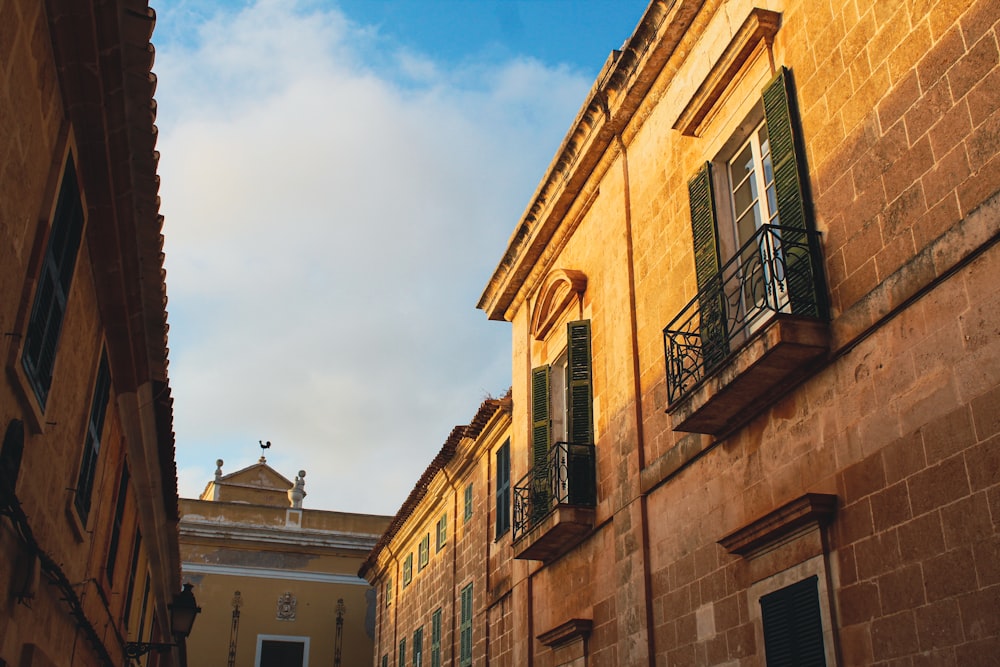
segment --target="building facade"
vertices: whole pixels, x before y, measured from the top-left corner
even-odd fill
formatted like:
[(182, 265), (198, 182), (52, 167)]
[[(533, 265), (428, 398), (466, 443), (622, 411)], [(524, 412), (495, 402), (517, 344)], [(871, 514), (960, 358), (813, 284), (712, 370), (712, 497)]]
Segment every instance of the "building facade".
[[(173, 643), (168, 606), (181, 588), (177, 532), (177, 499), (171, 398), (167, 375), (166, 300), (158, 194), (152, 34), (156, 14), (141, 0), (103, 2), (10, 0), (0, 4), (0, 247), (0, 357), (4, 366), (0, 397), (0, 665), (124, 665), (127, 644), (137, 642)], [(184, 665), (184, 645), (141, 658), (142, 664)]]
[[(610, 57), (527, 208), (478, 304), (490, 318), (512, 323), (511, 533), (470, 558), (484, 570), (470, 600), (469, 654), (443, 656), (441, 664), (545, 667), (565, 665), (991, 664), (1000, 650), (1000, 289), (1000, 95), (997, 3), (988, 0), (826, 3), (803, 0), (653, 0), (628, 42)], [(417, 664), (403, 650), (419, 621), (379, 615), (380, 665)], [(415, 519), (397, 515), (400, 559), (415, 550), (432, 516)], [(429, 592), (462, 604), (452, 580)]]
[(190, 667), (290, 667), (367, 665), (372, 662), (376, 606), (374, 590), (356, 572), (392, 518), (303, 508), (306, 472), (300, 470), (293, 483), (269, 466), (262, 455), (258, 463), (224, 476), (220, 459), (215, 477), (198, 499), (181, 499), (180, 539), (183, 581), (194, 585), (203, 614), (188, 640)]
[(485, 639), (481, 636), (485, 614), (490, 615), (494, 646), (510, 640), (502, 635), (504, 627), (511, 627), (509, 591), (512, 561), (510, 547), (510, 433), (511, 397), (485, 400), (468, 425), (455, 427), (359, 570), (377, 590), (375, 666), (419, 665), (430, 666), (480, 664)]

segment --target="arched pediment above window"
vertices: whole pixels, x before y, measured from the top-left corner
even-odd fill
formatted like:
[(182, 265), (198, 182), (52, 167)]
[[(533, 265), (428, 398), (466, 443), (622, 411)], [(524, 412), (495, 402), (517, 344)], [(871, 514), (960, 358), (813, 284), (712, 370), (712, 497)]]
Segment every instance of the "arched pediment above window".
[(580, 271), (567, 269), (556, 269), (547, 276), (534, 307), (531, 319), (531, 333), (536, 340), (542, 340), (568, 307), (578, 298), (582, 299), (587, 283), (586, 275)]

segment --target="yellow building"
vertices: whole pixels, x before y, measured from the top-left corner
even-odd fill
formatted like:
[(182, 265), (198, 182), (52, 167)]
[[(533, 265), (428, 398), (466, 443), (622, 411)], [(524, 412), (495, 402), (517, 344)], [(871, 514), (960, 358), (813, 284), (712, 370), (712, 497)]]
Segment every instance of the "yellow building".
[(372, 660), (375, 617), (375, 591), (357, 574), (359, 566), (387, 526), (390, 517), (346, 513), (302, 508), (306, 474), (302, 470), (292, 482), (268, 466), (263, 455), (258, 463), (224, 476), (220, 459), (215, 476), (199, 499), (181, 499), (180, 535), (183, 579), (195, 586), (203, 612), (188, 642), (188, 662), (191, 667), (288, 667), (369, 665)]
[[(178, 518), (171, 393), (168, 380), (166, 302), (158, 192), (152, 34), (156, 16), (144, 0), (10, 0), (0, 3), (0, 327), (0, 438), (0, 665), (63, 667), (78, 665), (122, 666), (140, 642), (173, 643), (169, 606), (181, 587), (177, 533)], [(184, 665), (183, 645), (138, 658), (144, 665)]]

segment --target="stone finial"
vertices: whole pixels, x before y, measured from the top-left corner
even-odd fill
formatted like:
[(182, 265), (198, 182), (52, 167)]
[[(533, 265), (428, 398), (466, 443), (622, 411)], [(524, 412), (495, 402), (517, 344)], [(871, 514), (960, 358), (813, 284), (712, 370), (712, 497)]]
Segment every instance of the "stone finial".
[(302, 501), (307, 494), (304, 490), (304, 479), (306, 472), (301, 469), (295, 479), (293, 487), (288, 491), (288, 495), (292, 508), (299, 509), (302, 505)]
[(222, 475), (222, 467), (224, 463), (223, 459), (219, 458), (221, 459), (217, 459), (216, 464), (217, 467), (215, 471), (215, 479), (217, 480), (221, 479)]

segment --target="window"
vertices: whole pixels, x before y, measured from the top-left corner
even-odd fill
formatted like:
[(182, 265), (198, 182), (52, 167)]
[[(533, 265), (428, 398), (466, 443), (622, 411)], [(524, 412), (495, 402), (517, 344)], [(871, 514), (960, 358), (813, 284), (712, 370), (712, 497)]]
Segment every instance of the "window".
[(391, 578), (386, 581), (384, 589), (384, 598), (386, 607), (390, 606), (392, 602), (393, 587)]
[(123, 465), (118, 487), (118, 492), (116, 498), (116, 505), (114, 515), (106, 565), (106, 572), (108, 580), (113, 586), (113, 578), (116, 565), (118, 551), (123, 518), (125, 509), (129, 479), (129, 471), (127, 465)]
[(262, 667), (301, 667), (305, 662), (307, 645), (305, 641), (282, 640), (272, 639), (260, 639), (259, 649), (259, 660), (258, 664)]
[(418, 558), (418, 571), (423, 570), (427, 565), (429, 561), (429, 553), (430, 537), (429, 533), (424, 536), (419, 545)]
[(749, 316), (748, 325), (752, 330), (757, 328), (761, 315), (767, 312), (767, 300), (772, 287), (782, 294), (786, 291), (783, 275), (773, 275), (775, 266), (767, 254), (767, 245), (753, 242), (764, 224), (779, 225), (779, 221), (767, 125), (763, 120), (751, 133), (747, 140), (727, 166), (730, 205), (733, 218), (735, 245), (743, 250), (737, 261), (740, 271), (744, 274), (740, 282), (744, 288), (739, 292), (740, 309)]
[(83, 230), (84, 214), (72, 154), (66, 162), (46, 249), (44, 254), (33, 306), (25, 335), (22, 357), (22, 365), (40, 406), (44, 412), (51, 384), (57, 346)]
[(91, 500), (106, 411), (110, 395), (110, 377), (106, 351), (102, 351), (93, 397), (75, 496), (75, 507), (82, 521), (86, 524), (91, 506)]
[(422, 656), (423, 634), (423, 628), (421, 627), (414, 632), (413, 641), (413, 659), (412, 663), (413, 667), (422, 667)]
[(817, 576), (815, 575), (760, 598), (765, 648), (766, 663), (768, 667), (802, 666), (822, 666), (826, 664)]
[(24, 426), (22, 420), (12, 419), (7, 425), (0, 453), (0, 501), (6, 501), (6, 494), (14, 495), (23, 453), (24, 443)]
[(510, 443), (508, 439), (498, 450), (496, 456), (496, 539), (498, 539), (510, 529)]
[(790, 105), (790, 74), (783, 68), (768, 86), (752, 116), (760, 119), (729, 157), (705, 165), (689, 183), (689, 191), (696, 275), (698, 281), (703, 365), (709, 373), (729, 354), (731, 340), (754, 332), (772, 312), (785, 312), (820, 317), (820, 295), (816, 291), (816, 274), (808, 255), (807, 216), (794, 135), (797, 130)]
[(591, 336), (589, 319), (567, 323), (567, 349), (553, 364), (533, 368), (531, 378), (532, 454), (531, 493), (532, 497), (530, 515), (536, 519), (547, 514), (553, 501), (591, 506), (595, 500), (593, 473), (588, 472), (593, 466), (593, 440), (591, 369)]
[[(149, 573), (147, 571), (145, 582), (140, 611), (139, 626), (138, 625), (137, 637), (141, 640), (143, 636), (145, 628), (147, 609), (148, 609), (151, 581)], [(150, 638), (154, 628), (150, 627)]]
[(125, 626), (128, 628), (135, 588), (135, 584), (137, 575), (141, 551), (141, 534), (138, 528), (136, 528), (131, 561), (131, 570), (128, 582), (123, 615)]
[(410, 584), (412, 580), (413, 564), (413, 555), (411, 551), (404, 560), (403, 571), (403, 584), (404, 588)]
[[(799, 132), (790, 72), (782, 67), (764, 88), (760, 99), (714, 161), (705, 163), (688, 183), (697, 294), (664, 328), (668, 412), (672, 415), (674, 430), (723, 436), (750, 420), (794, 384), (816, 370), (829, 350), (828, 306), (820, 252), (820, 238), (812, 223), (807, 198), (805, 165), (798, 147)], [(767, 336), (754, 335), (768, 326)], [(726, 373), (716, 372), (727, 362)]]
[(388, 667), (388, 654), (383, 654), (381, 663), (382, 667)]
[(460, 667), (472, 666), (472, 620), (473, 598), (473, 584), (470, 583), (461, 590), (460, 607)]
[(442, 609), (439, 608), (433, 612), (432, 617), (431, 655), (431, 667), (441, 667), (441, 637), (442, 627), (441, 623), (442, 615)]
[(532, 370), (531, 397), (532, 422), (533, 462), (534, 467), (546, 467), (549, 448), (556, 442), (566, 441), (576, 444), (593, 444), (591, 381), (591, 351), (590, 320), (583, 320), (567, 323), (567, 349), (553, 364), (541, 366)]
[(471, 519), (473, 511), (473, 486), (471, 483), (465, 488), (464, 495), (464, 521), (467, 522)]
[(440, 551), (446, 543), (447, 537), (447, 515), (445, 512), (440, 518), (437, 524), (436, 535), (436, 551)]
[(398, 667), (406, 667), (406, 637), (400, 639), (399, 645), (398, 660)]

